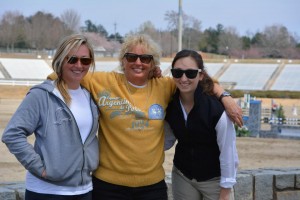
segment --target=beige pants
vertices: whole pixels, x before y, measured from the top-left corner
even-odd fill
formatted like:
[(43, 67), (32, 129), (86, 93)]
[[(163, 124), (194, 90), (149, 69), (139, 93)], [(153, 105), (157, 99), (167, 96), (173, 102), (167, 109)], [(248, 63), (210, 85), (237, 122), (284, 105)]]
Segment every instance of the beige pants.
[[(191, 180), (186, 177), (174, 166), (173, 165), (172, 176), (172, 188), (173, 196), (174, 200), (219, 200), (220, 190), (221, 189), (219, 185), (220, 181), (220, 178), (214, 178), (207, 181), (199, 182), (198, 183), (195, 179)], [(234, 200), (234, 196), (233, 189), (230, 195), (230, 200)]]

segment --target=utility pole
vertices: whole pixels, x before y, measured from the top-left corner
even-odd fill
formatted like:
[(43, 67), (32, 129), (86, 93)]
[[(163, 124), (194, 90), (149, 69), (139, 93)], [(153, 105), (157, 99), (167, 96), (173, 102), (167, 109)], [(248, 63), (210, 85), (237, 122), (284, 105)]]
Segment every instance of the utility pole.
[(178, 22), (178, 51), (181, 51), (182, 49), (182, 0), (179, 0), (179, 10), (178, 15), (179, 13), (178, 19), (179, 17)]
[(117, 23), (115, 21), (114, 26), (114, 37), (115, 43), (117, 41), (116, 37), (116, 33)]
[(117, 24), (115, 21), (114, 26), (114, 36), (113, 51), (112, 56), (113, 58), (116, 51), (117, 36), (116, 35)]

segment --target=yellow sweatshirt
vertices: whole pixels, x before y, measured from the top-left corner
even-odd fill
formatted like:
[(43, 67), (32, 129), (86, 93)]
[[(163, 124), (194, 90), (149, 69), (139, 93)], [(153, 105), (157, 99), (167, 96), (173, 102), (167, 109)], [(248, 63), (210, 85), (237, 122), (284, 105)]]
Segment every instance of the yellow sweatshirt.
[(137, 89), (129, 84), (125, 78), (124, 74), (113, 72), (95, 72), (92, 74), (87, 74), (81, 84), (90, 91), (97, 104), (100, 111), (100, 127), (99, 131), (100, 149), (100, 165), (93, 175), (102, 180), (114, 184), (132, 187), (144, 186), (153, 184), (163, 180), (165, 176), (163, 167), (164, 155), (164, 137), (163, 126), (166, 108), (172, 95), (175, 91), (176, 86), (171, 78), (156, 78), (149, 80), (147, 86), (143, 88)]

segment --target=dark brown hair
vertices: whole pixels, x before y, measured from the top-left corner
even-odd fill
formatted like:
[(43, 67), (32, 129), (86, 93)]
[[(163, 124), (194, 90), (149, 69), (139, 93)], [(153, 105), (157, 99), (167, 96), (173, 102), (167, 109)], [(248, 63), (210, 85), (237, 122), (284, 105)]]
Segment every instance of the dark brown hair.
[(214, 95), (213, 90), (214, 86), (214, 82), (213, 80), (208, 74), (204, 67), (202, 56), (197, 52), (193, 50), (189, 50), (186, 49), (179, 51), (174, 58), (172, 62), (172, 68), (174, 68), (174, 65), (177, 60), (181, 58), (188, 57), (190, 57), (194, 59), (198, 67), (198, 68), (202, 70), (203, 71), (199, 72), (203, 74), (203, 79), (200, 81), (199, 82), (202, 88), (204, 93), (206, 93), (210, 95)]

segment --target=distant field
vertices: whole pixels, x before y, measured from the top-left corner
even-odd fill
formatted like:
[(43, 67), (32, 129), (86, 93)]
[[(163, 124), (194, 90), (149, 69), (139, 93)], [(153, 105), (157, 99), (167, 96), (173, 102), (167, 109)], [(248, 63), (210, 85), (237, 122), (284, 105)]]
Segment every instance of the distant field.
[(23, 86), (12, 86), (0, 85), (0, 99), (10, 99), (8, 98), (20, 99), (24, 98), (24, 97), (30, 88), (31, 87)]

